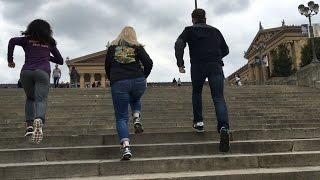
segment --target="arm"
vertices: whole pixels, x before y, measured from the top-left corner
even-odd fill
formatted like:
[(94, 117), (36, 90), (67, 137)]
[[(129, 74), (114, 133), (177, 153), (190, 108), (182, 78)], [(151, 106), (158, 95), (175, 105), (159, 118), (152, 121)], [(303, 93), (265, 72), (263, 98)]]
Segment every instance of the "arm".
[(23, 46), (25, 45), (26, 39), (25, 37), (17, 37), (15, 38), (11, 38), (9, 41), (8, 45), (7, 60), (9, 64), (12, 63), (13, 63), (13, 57), (14, 49), (16, 45)]
[(60, 77), (61, 77), (61, 71), (62, 70), (58, 69)]
[(224, 37), (223, 36), (219, 30), (220, 38), (220, 47), (222, 54), (222, 58), (223, 58), (229, 54), (229, 48), (225, 41)]
[(175, 43), (175, 54), (177, 61), (177, 66), (180, 68), (184, 68), (184, 62), (183, 58), (184, 54), (184, 50), (186, 46), (187, 38), (187, 29), (185, 28), (181, 35), (178, 38)]
[(59, 51), (55, 45), (54, 47), (50, 48), (50, 51), (53, 56), (50, 56), (50, 61), (57, 64), (62, 65), (63, 65), (63, 59)]
[(107, 49), (107, 52), (105, 62), (105, 69), (107, 77), (107, 78), (110, 82), (110, 75), (111, 61), (113, 60), (114, 56), (114, 48), (115, 47), (111, 46)]
[(138, 46), (138, 52), (137, 54), (138, 58), (141, 62), (144, 67), (144, 72), (145, 78), (147, 78), (151, 72), (153, 66), (153, 62), (152, 60), (145, 50), (141, 45), (139, 48)]

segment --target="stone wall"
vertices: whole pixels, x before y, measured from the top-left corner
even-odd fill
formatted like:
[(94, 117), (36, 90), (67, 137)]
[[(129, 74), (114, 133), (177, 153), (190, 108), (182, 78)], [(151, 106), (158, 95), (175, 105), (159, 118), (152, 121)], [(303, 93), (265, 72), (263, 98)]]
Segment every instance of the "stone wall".
[(288, 77), (273, 77), (267, 80), (266, 83), (268, 85), (297, 85), (297, 78), (296, 74), (294, 74)]
[(312, 63), (304, 67), (297, 71), (297, 85), (300, 86), (304, 86), (316, 88), (320, 88), (320, 63)]

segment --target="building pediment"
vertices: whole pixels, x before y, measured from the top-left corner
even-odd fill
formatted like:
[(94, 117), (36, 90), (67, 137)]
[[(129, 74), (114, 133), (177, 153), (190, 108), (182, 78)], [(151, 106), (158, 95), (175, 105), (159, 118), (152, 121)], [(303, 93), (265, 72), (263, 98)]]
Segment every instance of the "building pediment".
[(101, 51), (87, 55), (73, 59), (65, 61), (68, 66), (73, 65), (78, 65), (95, 64), (99, 65), (100, 64), (104, 64), (105, 62), (106, 52), (108, 51), (105, 50)]
[(267, 29), (260, 29), (253, 40), (245, 54), (245, 58), (247, 59), (257, 53), (258, 50), (254, 47), (262, 43), (267, 47), (278, 38), (281, 38), (281, 36), (287, 33), (293, 32), (297, 34), (298, 36), (302, 36), (301, 31), (301, 26), (284, 26), (275, 28)]

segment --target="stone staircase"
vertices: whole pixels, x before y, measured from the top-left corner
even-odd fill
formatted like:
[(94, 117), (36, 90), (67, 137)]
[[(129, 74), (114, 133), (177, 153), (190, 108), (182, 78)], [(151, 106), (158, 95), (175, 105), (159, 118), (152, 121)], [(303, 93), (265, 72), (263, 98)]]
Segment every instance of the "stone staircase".
[(169, 179), (186, 180), (190, 179), (213, 180), (272, 180), (276, 179), (301, 180), (320, 180), (320, 90), (291, 86), (250, 86), (241, 88), (227, 87), (225, 93), (229, 111), (229, 116), (232, 129), (230, 136), (232, 140), (230, 153), (220, 153), (218, 149), (219, 136), (216, 130), (216, 119), (208, 87), (204, 88), (203, 102), (206, 132), (202, 134), (196, 134), (191, 127), (192, 121), (191, 86), (181, 87), (149, 87), (143, 99), (143, 122), (145, 129), (145, 133), (141, 135), (132, 135), (132, 147), (134, 155), (131, 161), (125, 162), (119, 160), (120, 156), (118, 138), (116, 134), (110, 90), (96, 89), (57, 89), (51, 90), (48, 103), (49, 107), (44, 140), (40, 145), (33, 144), (24, 138), (24, 92), (20, 89), (0, 89), (0, 179), (93, 179), (108, 179), (112, 180), (131, 179), (141, 180), (152, 179)]

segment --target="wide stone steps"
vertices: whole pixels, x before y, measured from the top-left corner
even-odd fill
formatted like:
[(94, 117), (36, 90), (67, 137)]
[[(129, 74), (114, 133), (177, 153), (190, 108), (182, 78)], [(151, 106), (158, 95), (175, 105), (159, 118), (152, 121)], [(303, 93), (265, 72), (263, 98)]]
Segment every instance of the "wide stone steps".
[[(0, 149), (36, 148), (51, 147), (62, 147), (85, 146), (96, 146), (113, 145), (118, 144), (118, 136), (114, 134), (88, 135), (61, 135), (59, 136), (45, 136), (41, 144), (36, 145), (36, 144), (29, 143), (25, 137), (0, 137)], [(315, 139), (320, 138), (320, 128), (303, 128), (301, 129), (259, 129), (237, 130), (231, 131), (230, 134), (231, 141), (271, 140), (302, 139)], [(178, 129), (174, 132), (172, 128), (172, 132), (146, 133), (139, 135), (131, 134), (131, 141), (133, 145), (138, 144), (150, 144), (173, 143), (201, 142), (206, 141), (219, 140), (219, 134), (215, 131), (207, 131), (203, 134), (198, 134), (189, 131), (185, 132)]]
[[(119, 145), (105, 145), (103, 146), (90, 146), (58, 147), (36, 148), (14, 149), (4, 149), (0, 150), (0, 164), (9, 163), (36, 162), (59, 161), (87, 160), (100, 159), (115, 159), (119, 158)], [(132, 146), (132, 149), (135, 154), (135, 158), (148, 158), (155, 157), (178, 156), (182, 155), (178, 153), (182, 151), (184, 156), (203, 155), (214, 155), (221, 154), (218, 149), (220, 143), (212, 141), (201, 142), (189, 142), (183, 143), (179, 142), (173, 143), (143, 144), (136, 144)], [(298, 139), (276, 140), (258, 140), (238, 141), (234, 141), (231, 143), (232, 149), (228, 154), (246, 154), (265, 153), (288, 152), (313, 151), (320, 151), (320, 139)]]
[[(194, 171), (167, 173), (136, 174), (132, 175), (112, 176), (96, 177), (74, 178), (66, 178), (66, 180), (166, 180), (170, 179), (175, 180), (195, 180), (193, 179), (202, 180), (318, 180), (320, 176), (320, 166), (307, 166), (305, 167), (295, 167), (273, 168), (256, 168), (236, 170), (231, 170), (209, 171)], [(49, 180), (54, 180), (53, 178)]]
[(292, 86), (250, 86), (242, 88), (226, 87), (225, 92), (226, 100), (228, 105), (231, 128), (230, 136), (231, 140), (231, 151), (223, 154), (218, 151), (219, 135), (216, 131), (216, 119), (212, 101), (208, 87), (204, 88), (203, 102), (206, 133), (202, 134), (195, 133), (191, 127), (193, 117), (192, 112), (191, 95), (192, 89), (189, 85), (181, 87), (148, 87), (143, 100), (143, 112), (142, 120), (145, 130), (144, 134), (140, 135), (131, 134), (131, 141), (133, 153), (133, 159), (128, 162), (119, 161), (119, 141), (116, 133), (110, 89), (58, 89), (50, 90), (46, 125), (44, 129), (44, 141), (38, 145), (30, 143), (28, 139), (24, 137), (24, 105), (25, 97), (22, 89), (0, 89), (0, 179), (46, 179), (50, 178), (95, 179), (173, 179), (186, 180), (190, 179), (209, 180), (269, 180), (274, 179), (307, 180), (320, 179), (320, 95), (319, 90)]
[[(245, 117), (247, 118), (240, 119), (238, 118), (236, 122), (231, 121), (232, 129), (236, 129), (232, 127), (237, 125), (238, 127), (251, 125), (254, 126), (270, 127), (274, 125), (287, 126), (285, 125), (291, 126), (290, 125), (294, 126), (305, 125), (307, 126), (312, 124), (316, 124), (320, 123), (320, 120), (316, 118), (302, 118), (298, 120), (291, 120), (286, 118), (278, 119), (255, 118), (251, 118)], [(71, 120), (67, 118), (54, 118), (52, 119), (48, 119), (45, 127), (46, 129), (56, 127), (61, 127), (61, 123), (65, 126), (74, 126), (75, 124), (78, 126), (96, 126), (115, 127), (115, 123), (113, 117), (112, 119), (100, 118), (79, 118)], [(186, 119), (188, 118), (183, 118), (179, 119), (175, 118), (175, 120), (162, 119), (158, 119), (154, 122), (150, 119), (144, 119), (143, 123), (144, 127), (191, 127), (192, 123), (192, 118)], [(0, 129), (13, 129), (25, 130), (25, 123), (20, 121), (13, 121), (9, 121), (0, 123)], [(216, 119), (206, 119), (205, 126), (214, 126), (216, 122)]]
[(122, 162), (117, 159), (101, 160), (89, 160), (41, 162), (27, 163), (12, 163), (0, 164), (0, 170), (3, 174), (4, 179), (12, 178), (21, 179), (26, 177), (31, 178), (54, 178), (77, 177), (104, 176), (130, 174), (153, 173), (170, 172), (201, 171), (233, 170), (237, 169), (260, 168), (294, 167), (313, 166), (320, 166), (320, 151), (302, 151), (300, 152), (296, 152), (244, 154), (237, 154), (185, 156), (173, 156), (144, 158), (136, 158), (128, 162)]

